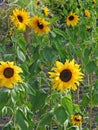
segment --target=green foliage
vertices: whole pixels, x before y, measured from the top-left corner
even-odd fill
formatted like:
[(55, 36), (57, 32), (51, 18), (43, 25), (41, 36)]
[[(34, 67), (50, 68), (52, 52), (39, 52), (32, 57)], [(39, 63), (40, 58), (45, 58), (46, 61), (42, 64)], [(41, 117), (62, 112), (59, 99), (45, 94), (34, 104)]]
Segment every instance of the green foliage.
[(47, 113), (43, 115), (39, 124), (39, 126), (41, 126), (50, 125), (51, 123), (53, 114), (50, 112)]
[(82, 104), (84, 108), (86, 106), (89, 104), (90, 98), (88, 94), (89, 93), (85, 93), (83, 96)]
[(2, 109), (5, 105), (7, 105), (8, 100), (10, 97), (8, 91), (1, 91), (0, 94), (0, 105), (1, 103), (0, 107), (1, 111)]
[(73, 113), (73, 103), (71, 97), (71, 95), (66, 95), (68, 96), (64, 96), (62, 99), (62, 104), (69, 116), (70, 115)]
[(86, 67), (86, 71), (87, 70), (89, 74), (94, 72), (94, 70), (95, 72), (97, 67), (95, 61), (92, 61), (88, 63)]
[(19, 125), (21, 128), (22, 129), (23, 129), (27, 130), (28, 126), (27, 128), (28, 125), (25, 117), (24, 116), (23, 111), (19, 109), (18, 109), (16, 113), (16, 120)]
[(58, 122), (61, 124), (63, 124), (67, 118), (67, 114), (63, 106), (58, 106), (60, 107), (55, 108), (54, 113)]
[(40, 90), (39, 91), (37, 90), (34, 95), (31, 95), (30, 98), (32, 105), (33, 112), (34, 111), (38, 111), (36, 110), (42, 109), (42, 108), (45, 104), (45, 102), (47, 95), (44, 91)]
[[(75, 129), (80, 130), (80, 129), (87, 130), (92, 130), (92, 126), (98, 126), (98, 116), (93, 117), (93, 109), (96, 108), (98, 112), (98, 46), (98, 2), (95, 3), (91, 0), (84, 1), (78, 0), (39, 0), (39, 3), (37, 5), (36, 0), (5, 0), (3, 4), (0, 7), (0, 61), (13, 61), (17, 65), (22, 68), (24, 74), (20, 74), (24, 82), (16, 84), (13, 89), (9, 89), (4, 86), (0, 86), (0, 117), (10, 117), (7, 123), (3, 123), (3, 130), (47, 130), (45, 129), (54, 130), (55, 128), (58, 130), (64, 129), (73, 130)], [(52, 89), (53, 87), (48, 72), (50, 72), (56, 61), (59, 61), (63, 63), (67, 60), (66, 59), (70, 60), (75, 59), (75, 63), (76, 62), (80, 64), (81, 70), (84, 74), (84, 78), (81, 84), (79, 84), (76, 94), (74, 91), (72, 93), (70, 90), (62, 92)], [(15, 8), (23, 8), (29, 13), (30, 17), (37, 15), (50, 23), (49, 27), (51, 31), (47, 34), (44, 34), (40, 36), (28, 25), (25, 31), (21, 30), (17, 30), (17, 26), (15, 26), (13, 22), (12, 24), (10, 16)], [(67, 26), (67, 19), (71, 12), (79, 16), (79, 20), (76, 26)], [(77, 113), (81, 113), (83, 115), (83, 119), (82, 123), (85, 123), (79, 126), (75, 126), (72, 122), (71, 116)], [(91, 17), (89, 18), (85, 16), (84, 11), (86, 9), (90, 11)], [(50, 11), (48, 16), (45, 15), (43, 8), (47, 7)], [(2, 72), (0, 72), (0, 84), (2, 80)], [(94, 119), (95, 123), (92, 123)]]

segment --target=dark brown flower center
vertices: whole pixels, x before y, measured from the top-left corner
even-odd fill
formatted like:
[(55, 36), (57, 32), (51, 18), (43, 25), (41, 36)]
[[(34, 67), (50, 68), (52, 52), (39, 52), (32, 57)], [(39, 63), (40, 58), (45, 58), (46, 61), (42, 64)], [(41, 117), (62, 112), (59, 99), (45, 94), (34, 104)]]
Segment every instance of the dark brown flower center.
[(75, 117), (75, 121), (79, 122), (81, 120)]
[(39, 5), (40, 5), (40, 1), (37, 1), (36, 4)]
[(23, 20), (22, 16), (18, 15), (17, 17), (20, 23), (21, 22), (22, 24)]
[(38, 21), (37, 24), (40, 29), (44, 29), (42, 28), (44, 27), (42, 23)]
[(74, 18), (74, 17), (73, 15), (69, 16), (68, 20), (69, 19), (71, 22)]
[(5, 68), (3, 74), (6, 78), (11, 78), (14, 74), (14, 70), (12, 68), (8, 67), (9, 68)]
[(72, 75), (71, 71), (68, 69), (63, 70), (60, 74), (60, 79), (65, 82), (67, 82), (71, 79)]

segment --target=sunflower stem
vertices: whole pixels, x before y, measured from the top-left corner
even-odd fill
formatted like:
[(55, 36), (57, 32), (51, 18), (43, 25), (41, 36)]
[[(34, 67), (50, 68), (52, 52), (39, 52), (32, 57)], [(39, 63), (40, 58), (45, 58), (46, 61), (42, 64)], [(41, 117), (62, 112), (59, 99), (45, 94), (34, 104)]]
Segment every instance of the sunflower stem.
[(11, 99), (13, 103), (13, 125), (15, 129), (16, 130), (17, 130), (16, 119), (16, 103), (13, 98), (13, 94), (14, 90), (12, 90), (11, 93)]
[[(52, 110), (52, 99), (50, 99), (50, 110)], [(52, 121), (51, 119), (50, 126), (50, 130), (52, 130)], [(50, 85), (50, 96), (52, 93), (52, 89)]]
[(92, 75), (89, 75), (88, 77), (88, 81), (90, 88), (89, 92), (90, 100), (90, 105), (89, 103), (90, 107), (89, 113), (90, 117), (89, 120), (90, 126), (90, 130), (92, 130), (92, 107), (93, 109), (92, 102)]
[(77, 90), (77, 102), (79, 105), (79, 87)]

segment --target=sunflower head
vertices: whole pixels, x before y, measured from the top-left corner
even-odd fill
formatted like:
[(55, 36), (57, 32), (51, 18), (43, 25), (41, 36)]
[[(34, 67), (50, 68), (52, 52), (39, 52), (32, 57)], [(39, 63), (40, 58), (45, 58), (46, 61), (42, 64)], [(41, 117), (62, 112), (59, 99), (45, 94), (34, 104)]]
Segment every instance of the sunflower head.
[(96, 0), (92, 0), (93, 3), (96, 3)]
[(50, 32), (50, 28), (48, 26), (50, 23), (46, 21), (42, 18), (41, 18), (36, 15), (31, 19), (30, 27), (31, 26), (35, 31), (36, 33), (37, 31), (38, 35), (42, 35), (44, 33), (48, 34)]
[(15, 63), (11, 62), (0, 62), (0, 87), (4, 87), (2, 86), (9, 88), (13, 88), (13, 86), (19, 82), (22, 82), (22, 79), (19, 74), (20, 73), (22, 72), (22, 69), (19, 67), (13, 64)]
[(71, 119), (73, 124), (74, 125), (78, 126), (82, 124), (83, 118), (81, 114), (77, 113), (73, 115), (71, 115)]
[(74, 58), (72, 61), (66, 60), (66, 62), (64, 64), (58, 61), (56, 61), (56, 67), (54, 67), (52, 68), (52, 72), (49, 72), (50, 76), (48, 77), (52, 78), (53, 88), (59, 90), (63, 92), (63, 91), (71, 89), (75, 90), (77, 89), (76, 84), (78, 87), (80, 83), (78, 82), (81, 82), (83, 78), (83, 73), (81, 73), (81, 70), (79, 65), (74, 63)]
[(92, 31), (92, 27), (88, 25), (89, 26), (86, 26), (87, 31), (90, 32)]
[(48, 16), (50, 12), (48, 8), (46, 7), (44, 7), (44, 13), (47, 17)]
[(10, 37), (11, 36), (14, 34), (14, 26), (13, 26), (11, 27), (10, 28), (8, 33)]
[(29, 16), (28, 12), (23, 9), (15, 9), (14, 11), (13, 9), (13, 14), (10, 16), (11, 20), (13, 23), (18, 29), (19, 30), (25, 30), (27, 25), (29, 25), (30, 20), (30, 16)]
[(91, 15), (89, 10), (85, 10), (84, 13), (84, 15), (88, 18), (90, 18)]
[(36, 0), (36, 2), (35, 2), (37, 6), (40, 5), (40, 0)]
[(71, 13), (67, 18), (66, 22), (68, 26), (73, 26), (77, 25), (78, 21), (79, 21), (79, 17), (74, 13)]

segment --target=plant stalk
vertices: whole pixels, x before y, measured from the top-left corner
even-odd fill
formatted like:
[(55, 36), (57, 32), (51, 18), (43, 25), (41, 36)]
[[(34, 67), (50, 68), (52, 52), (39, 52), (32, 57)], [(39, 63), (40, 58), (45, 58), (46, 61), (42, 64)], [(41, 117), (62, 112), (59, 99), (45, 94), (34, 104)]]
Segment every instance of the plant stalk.
[(90, 129), (91, 130), (92, 130), (92, 123), (93, 125), (92, 120), (92, 107), (93, 109), (92, 100), (92, 75), (90, 75), (89, 78), (89, 83), (88, 81), (90, 88), (89, 92), (90, 100), (90, 104), (89, 117)]

